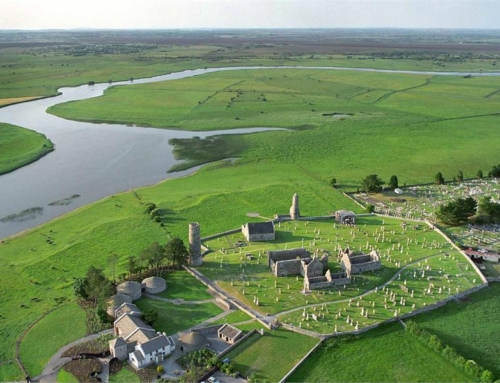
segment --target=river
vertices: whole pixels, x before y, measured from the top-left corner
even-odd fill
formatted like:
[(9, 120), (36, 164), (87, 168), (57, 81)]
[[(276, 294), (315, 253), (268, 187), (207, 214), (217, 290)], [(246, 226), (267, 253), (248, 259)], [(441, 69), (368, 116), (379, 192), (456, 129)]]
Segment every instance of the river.
[[(66, 120), (46, 113), (46, 109), (53, 105), (70, 101), (98, 97), (110, 86), (146, 83), (178, 79), (219, 71), (253, 69), (278, 69), (278, 67), (232, 67), (191, 70), (149, 78), (110, 84), (106, 83), (59, 89), (61, 95), (0, 108), (0, 121), (20, 126), (45, 134), (55, 145), (56, 150), (33, 163), (10, 173), (0, 176), (0, 239), (39, 225), (74, 209), (118, 192), (153, 184), (165, 179), (186, 175), (194, 170), (166, 174), (167, 170), (177, 162), (174, 158), (168, 140), (172, 138), (206, 137), (212, 135), (249, 133), (269, 130), (274, 128), (263, 127), (202, 132), (158, 129), (112, 124), (96, 124)], [(469, 74), (458, 72), (429, 72), (382, 70), (361, 68), (300, 67), (286, 67), (284, 68), (346, 70), (410, 74), (463, 76)], [(477, 73), (473, 76), (500, 76), (500, 73)]]

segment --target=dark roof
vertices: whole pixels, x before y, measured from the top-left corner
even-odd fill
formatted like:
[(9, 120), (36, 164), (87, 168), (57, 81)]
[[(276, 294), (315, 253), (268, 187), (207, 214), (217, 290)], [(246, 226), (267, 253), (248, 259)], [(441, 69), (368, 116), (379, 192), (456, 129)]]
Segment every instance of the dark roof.
[(235, 339), (236, 337), (242, 333), (242, 331), (230, 325), (226, 324), (225, 323), (218, 331), (219, 333), (231, 339)]
[(247, 223), (248, 229), (249, 234), (258, 234), (275, 233), (274, 224), (272, 221), (267, 221), (269, 222), (259, 222)]
[(160, 335), (156, 337), (147, 342), (141, 344), (141, 347), (145, 354), (151, 354), (152, 352), (170, 345), (170, 343), (165, 335)]
[(122, 337), (118, 337), (118, 338), (113, 339), (110, 341), (109, 342), (110, 346), (114, 348), (115, 347), (119, 347), (125, 345), (126, 345), (126, 343)]
[(137, 360), (139, 362), (143, 361), (145, 359), (141, 352), (138, 350), (137, 350), (133, 353)]

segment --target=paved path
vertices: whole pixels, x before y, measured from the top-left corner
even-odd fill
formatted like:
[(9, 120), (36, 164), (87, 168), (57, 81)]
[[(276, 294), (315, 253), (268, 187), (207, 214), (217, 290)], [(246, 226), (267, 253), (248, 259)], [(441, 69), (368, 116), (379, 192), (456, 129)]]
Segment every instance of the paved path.
[(77, 345), (97, 338), (103, 335), (113, 333), (113, 329), (108, 329), (98, 333), (89, 335), (89, 336), (79, 339), (64, 346), (60, 349), (57, 352), (50, 360), (47, 364), (42, 372), (42, 374), (32, 379), (32, 381), (37, 381), (45, 383), (55, 382), (58, 370), (62, 367), (67, 363), (72, 360), (70, 357), (62, 357), (63, 353), (72, 347)]

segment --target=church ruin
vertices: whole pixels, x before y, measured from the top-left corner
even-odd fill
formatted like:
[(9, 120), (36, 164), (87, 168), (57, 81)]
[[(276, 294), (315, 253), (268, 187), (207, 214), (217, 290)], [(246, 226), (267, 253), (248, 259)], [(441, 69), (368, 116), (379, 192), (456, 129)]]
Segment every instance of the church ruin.
[(381, 263), (380, 258), (377, 252), (373, 250), (368, 254), (360, 254), (356, 255), (353, 251), (348, 248), (344, 250), (340, 249), (339, 254), (339, 258), (341, 258), (341, 266), (344, 271), (349, 275), (362, 273), (368, 271), (373, 271), (377, 270), (381, 268)]
[(281, 277), (292, 275), (300, 275), (304, 277), (304, 291), (312, 290), (331, 287), (338, 285), (350, 284), (350, 277), (346, 272), (332, 274), (328, 268), (328, 256), (326, 253), (320, 258), (316, 255), (312, 256), (308, 250), (300, 248), (298, 249), (272, 251), (268, 251), (268, 264), (274, 276)]

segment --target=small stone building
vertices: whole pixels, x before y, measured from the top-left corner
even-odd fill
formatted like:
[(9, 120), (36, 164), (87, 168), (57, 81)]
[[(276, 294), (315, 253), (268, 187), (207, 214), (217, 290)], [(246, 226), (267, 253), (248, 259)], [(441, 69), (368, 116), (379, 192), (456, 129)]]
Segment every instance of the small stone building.
[(223, 326), (219, 328), (217, 332), (218, 338), (219, 338), (230, 344), (234, 344), (242, 335), (244, 333), (240, 330), (228, 324), (224, 324)]
[(153, 276), (151, 277), (145, 278), (142, 282), (142, 287), (146, 293), (151, 294), (158, 294), (166, 290), (167, 288), (166, 280), (160, 277)]
[(123, 294), (116, 294), (111, 297), (108, 301), (108, 305), (107, 312), (109, 316), (115, 317), (115, 311), (124, 303), (132, 303), (132, 300), (130, 296)]
[(266, 222), (261, 222), (247, 223), (242, 226), (242, 232), (246, 239), (246, 240), (250, 242), (255, 241), (270, 241), (275, 240), (275, 229), (273, 220)]
[(128, 295), (132, 300), (133, 301), (138, 299), (141, 298), (142, 294), (142, 288), (141, 283), (133, 281), (127, 281), (122, 283), (117, 286), (117, 294), (121, 294)]
[(335, 212), (335, 218), (339, 223), (344, 224), (355, 224), (356, 222), (356, 215), (354, 212), (346, 210), (339, 210)]
[(127, 359), (128, 355), (127, 344), (123, 338), (122, 337), (118, 337), (109, 341), (109, 345), (111, 356), (116, 358), (121, 361)]
[(340, 250), (339, 255), (341, 259), (341, 266), (344, 271), (350, 276), (352, 274), (357, 274), (368, 271), (373, 271), (377, 270), (381, 268), (381, 262), (378, 254), (374, 249), (368, 254), (361, 254), (355, 255), (348, 247), (344, 250)]
[(142, 312), (139, 310), (137, 306), (131, 303), (125, 302), (127, 303), (124, 303), (119, 307), (115, 310), (114, 315), (115, 318), (118, 318), (125, 314), (128, 314), (133, 316), (140, 317), (142, 316)]

